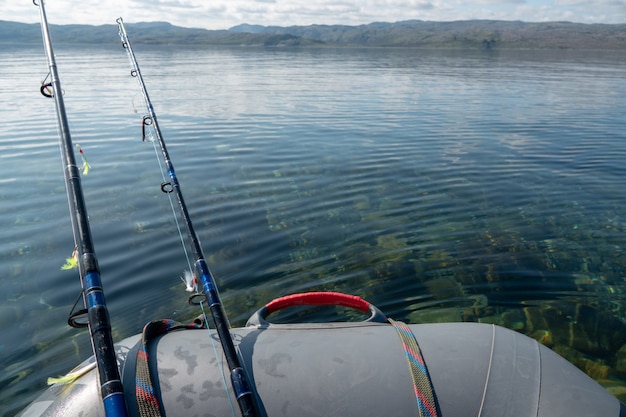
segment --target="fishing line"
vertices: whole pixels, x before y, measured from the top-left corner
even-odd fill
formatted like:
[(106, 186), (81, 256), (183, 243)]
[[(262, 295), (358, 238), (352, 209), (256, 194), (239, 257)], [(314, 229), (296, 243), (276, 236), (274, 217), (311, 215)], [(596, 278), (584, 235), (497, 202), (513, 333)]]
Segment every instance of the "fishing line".
[[(162, 178), (162, 186), (168, 182), (163, 165), (162, 164), (158, 149), (152, 133), (154, 126), (150, 117), (148, 104), (143, 102), (147, 115), (144, 116), (142, 120), (142, 141), (147, 141), (152, 143), (156, 158)], [(173, 200), (171, 194), (166, 192), (168, 194), (168, 198), (173, 217), (175, 222), (181, 244), (187, 264), (188, 270), (192, 272), (193, 270), (183, 234), (178, 218)], [(141, 81), (137, 76), (137, 73), (134, 69), (134, 63), (130, 54), (127, 54), (128, 59), (131, 66), (131, 75), (136, 81), (141, 89), (142, 88)], [(134, 94), (131, 103), (135, 114), (139, 112), (135, 103), (138, 94)], [(127, 43), (122, 41), (124, 49), (127, 49)], [(121, 30), (119, 34), (121, 38), (122, 36)], [(150, 123), (146, 121), (150, 119)]]
[[(165, 193), (163, 189), (163, 184), (168, 183), (164, 168), (160, 157), (158, 148), (152, 132), (155, 128), (149, 115), (150, 109), (144, 99), (144, 105), (147, 115), (144, 116), (142, 120), (142, 141), (147, 141), (152, 143), (156, 158), (162, 178), (162, 189)], [(171, 193), (166, 192), (178, 233), (180, 242), (183, 250), (189, 272), (193, 272), (193, 268), (191, 264), (191, 260), (186, 246), (184, 237), (176, 211), (174, 202)], [(131, 71), (131, 75), (136, 81), (142, 90), (141, 79), (136, 75), (138, 74), (134, 67), (134, 63), (131, 54), (126, 54), (132, 69)], [(135, 94), (132, 99), (132, 105), (134, 113), (138, 113), (137, 107), (135, 104), (135, 100), (139, 94)], [(127, 44), (122, 38), (122, 43), (124, 48), (127, 49)], [(123, 35), (120, 29), (120, 38)]]
[(221, 301), (215, 279), (211, 273), (185, 203), (175, 171), (159, 127), (158, 122), (137, 62), (124, 26), (122, 18), (118, 18), (119, 33), (123, 46), (127, 53), (131, 64), (131, 76), (137, 77), (148, 114), (149, 119), (144, 118), (142, 124), (146, 125), (149, 120), (150, 126), (154, 131), (170, 181), (164, 181), (161, 186), (163, 192), (175, 194), (177, 200), (181, 218), (185, 224), (190, 247), (194, 255), (194, 266), (195, 276), (201, 284), (202, 292), (210, 311), (230, 372), (231, 385), (243, 417), (254, 417), (260, 414), (261, 407), (249, 381), (249, 377), (245, 370), (237, 348), (234, 343), (225, 311)]
[[(178, 233), (181, 245), (182, 246), (189, 271), (193, 271), (189, 254), (186, 246), (185, 241), (173, 200), (172, 193), (163, 190), (163, 185), (170, 183), (167, 179), (156, 142), (151, 135), (154, 127), (152, 122), (146, 123), (150, 116), (144, 116), (142, 123), (142, 137), (143, 141), (151, 142), (162, 178), (162, 191), (167, 194), (171, 209)], [(201, 309), (213, 351), (220, 373), (226, 394), (233, 416), (237, 416), (225, 374), (223, 364), (224, 354), (220, 355), (219, 354), (209, 325), (210, 321), (204, 308), (204, 303), (200, 300), (198, 303)], [(134, 99), (132, 104), (136, 114), (138, 112), (135, 106)]]
[(214, 339), (213, 339), (210, 328), (208, 324), (209, 322), (206, 313), (204, 309), (204, 304), (201, 300), (199, 303), (204, 319), (207, 324), (207, 329), (213, 350), (215, 355), (222, 379), (233, 416), (236, 416), (236, 412), (231, 397), (226, 378), (224, 371), (223, 362), (224, 355), (219, 355), (216, 348)]
[[(166, 176), (156, 143), (153, 139), (147, 141), (152, 143), (152, 145), (162, 178), (162, 191), (167, 194), (170, 205), (182, 248), (188, 265), (189, 271), (193, 271), (190, 258), (186, 246), (183, 234), (178, 218), (171, 192), (163, 191), (163, 186), (169, 183)], [(212, 336), (209, 324), (210, 322), (204, 308), (204, 304), (201, 300), (199, 303), (205, 322), (207, 325), (207, 330), (211, 344), (222, 379), (225, 390), (233, 416), (236, 416), (236, 413), (224, 371), (223, 363), (224, 355), (219, 355), (216, 347), (214, 338)], [(145, 116), (142, 122), (144, 139), (145, 137), (146, 129), (150, 134), (153, 128), (152, 123), (145, 123), (145, 118), (150, 116)]]
[(133, 96), (132, 103), (131, 102), (133, 109), (134, 113), (138, 113), (138, 110), (136, 106), (135, 105), (135, 100), (138, 96), (138, 94), (136, 94)]
[[(190, 257), (187, 250), (183, 234), (178, 218), (176, 211), (174, 202), (172, 198), (172, 193), (166, 192), (170, 205), (172, 213), (176, 226), (178, 232), (179, 238), (185, 257), (189, 271), (193, 272)], [(155, 154), (156, 158), (162, 178), (162, 186), (168, 182), (165, 173), (161, 160), (158, 149), (154, 140), (151, 141)]]

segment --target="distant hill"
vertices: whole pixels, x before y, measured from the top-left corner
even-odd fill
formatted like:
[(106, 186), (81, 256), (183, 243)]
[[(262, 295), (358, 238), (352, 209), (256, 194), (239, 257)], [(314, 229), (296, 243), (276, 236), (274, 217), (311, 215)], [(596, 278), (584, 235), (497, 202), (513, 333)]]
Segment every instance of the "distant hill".
[[(208, 30), (178, 27), (166, 22), (151, 22), (147, 23), (125, 23), (132, 43), (161, 44), (229, 45), (260, 46), (302, 46), (321, 43), (317, 41), (307, 40), (294, 35), (269, 33), (255, 34), (223, 30), (212, 31)], [(99, 26), (83, 25), (50, 25), (50, 33), (54, 43), (71, 43), (96, 44), (120, 42), (117, 25), (103, 25)], [(39, 24), (27, 24), (3, 21), (0, 20), (0, 44), (5, 43), (41, 43), (41, 29)]]
[(413, 20), (394, 23), (379, 22), (361, 26), (321, 25), (281, 27), (250, 25), (239, 25), (229, 30), (264, 34), (288, 34), (336, 45), (417, 47), (434, 46), (496, 48), (561, 48), (584, 49), (626, 49), (626, 24), (615, 25), (601, 24), (585, 24), (566, 22), (531, 23), (516, 21), (477, 20), (446, 22), (431, 22)]
[[(335, 25), (316, 25), (283, 27), (242, 24), (227, 30), (209, 30), (177, 27), (165, 22), (158, 22), (126, 24), (132, 42), (154, 44), (227, 45), (284, 47), (289, 46), (345, 46), (374, 47), (444, 47), (492, 49), (497, 48), (556, 48), (579, 49), (626, 49), (626, 24), (587, 24), (563, 22), (527, 23), (529, 22), (478, 20), (447, 22), (431, 22), (413, 20), (393, 23), (378, 22), (357, 26)], [(108, 43), (119, 42), (116, 24), (98, 26), (82, 25), (50, 25), (50, 32), (55, 43)], [(0, 43), (41, 43), (40, 24), (25, 24), (0, 20)]]

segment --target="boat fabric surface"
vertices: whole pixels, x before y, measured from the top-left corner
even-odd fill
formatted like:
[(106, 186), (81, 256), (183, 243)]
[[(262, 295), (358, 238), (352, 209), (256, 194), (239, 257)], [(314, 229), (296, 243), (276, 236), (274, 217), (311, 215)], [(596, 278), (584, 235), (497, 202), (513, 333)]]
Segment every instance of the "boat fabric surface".
[[(233, 339), (255, 388), (264, 414), (270, 416), (418, 416), (411, 377), (400, 340), (391, 324), (359, 323), (291, 324), (287, 325), (273, 324), (232, 329)], [(410, 324), (426, 361), (441, 417), (626, 417), (624, 405), (589, 377), (554, 352), (522, 334), (493, 325), (470, 323)], [(147, 347), (156, 386), (166, 416), (227, 416), (239, 413), (232, 391), (225, 391), (223, 372), (228, 380), (228, 371), (219, 344), (218, 336), (212, 329), (174, 331), (156, 338)], [(22, 416), (104, 416), (98, 385), (97, 371), (93, 370), (70, 385), (53, 385), (23, 412)], [(137, 415), (129, 396), (134, 395), (135, 363), (140, 334), (116, 344), (130, 415)]]

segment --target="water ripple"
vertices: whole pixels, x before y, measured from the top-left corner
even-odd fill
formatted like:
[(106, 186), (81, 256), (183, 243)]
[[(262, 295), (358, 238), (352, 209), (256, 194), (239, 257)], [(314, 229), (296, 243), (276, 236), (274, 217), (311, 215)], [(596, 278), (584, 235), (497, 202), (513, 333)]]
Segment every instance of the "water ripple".
[[(624, 70), (622, 57), (593, 52), (529, 51), (486, 53), (475, 51), (360, 50), (174, 49), (144, 45), (136, 51), (192, 218), (233, 325), (242, 325), (251, 313), (276, 296), (300, 291), (333, 290), (361, 295), (395, 317), (413, 322), (462, 321), (494, 322), (526, 333), (552, 347), (592, 357), (608, 371), (603, 377), (618, 381), (623, 375), (613, 368), (621, 339), (605, 336), (626, 333), (623, 317), (626, 219), (624, 195)], [(0, 415), (11, 414), (30, 400), (49, 375), (62, 374), (90, 353), (87, 334), (67, 329), (64, 323), (80, 289), (77, 271), (59, 270), (73, 248), (52, 103), (39, 95), (38, 88), (47, 71), (40, 49), (0, 50), (0, 79), (5, 87), (0, 95), (0, 157), (3, 173), (0, 182), (2, 304), (0, 314), (4, 337), (0, 342), (0, 358), (8, 371), (0, 378)], [(161, 316), (187, 320), (199, 313), (188, 305), (180, 276), (188, 266), (151, 145), (141, 141), (142, 104), (123, 51), (119, 46), (98, 50), (60, 47), (57, 53), (73, 137), (82, 147), (93, 169), (82, 181), (116, 339), (139, 332), (144, 323)], [(315, 312), (309, 319), (327, 318), (329, 313)]]

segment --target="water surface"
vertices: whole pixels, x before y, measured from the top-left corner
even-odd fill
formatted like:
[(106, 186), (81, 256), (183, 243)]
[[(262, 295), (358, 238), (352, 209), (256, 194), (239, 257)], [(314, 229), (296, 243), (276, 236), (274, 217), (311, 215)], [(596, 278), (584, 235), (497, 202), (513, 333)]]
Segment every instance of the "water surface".
[[(626, 68), (615, 51), (453, 51), (386, 49), (185, 49), (136, 45), (136, 52), (192, 217), (233, 325), (242, 325), (251, 313), (273, 298), (298, 291), (335, 290), (363, 296), (394, 318), (410, 322), (473, 321), (496, 323), (525, 333), (558, 351), (618, 395), (623, 395), (625, 330), (624, 303), (626, 256), (625, 167)], [(87, 333), (69, 328), (65, 320), (81, 289), (77, 272), (59, 270), (73, 246), (52, 101), (38, 94), (47, 69), (42, 47), (0, 47), (0, 234), (0, 360), (5, 366), (0, 375), (0, 415), (13, 415), (45, 387), (46, 377), (61, 375), (91, 354)], [(167, 197), (159, 190), (162, 179), (152, 145), (141, 141), (142, 101), (123, 49), (117, 45), (100, 48), (58, 45), (56, 51), (73, 138), (82, 147), (93, 169), (82, 180), (116, 340), (139, 332), (146, 321), (166, 317), (185, 321), (200, 313), (188, 305), (180, 274), (188, 267)]]

